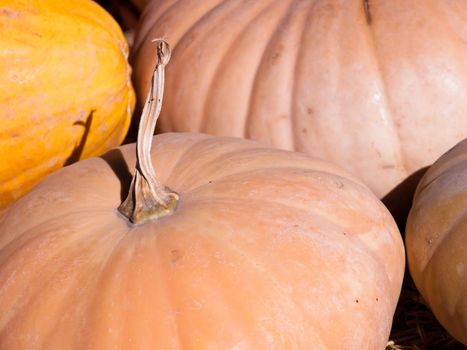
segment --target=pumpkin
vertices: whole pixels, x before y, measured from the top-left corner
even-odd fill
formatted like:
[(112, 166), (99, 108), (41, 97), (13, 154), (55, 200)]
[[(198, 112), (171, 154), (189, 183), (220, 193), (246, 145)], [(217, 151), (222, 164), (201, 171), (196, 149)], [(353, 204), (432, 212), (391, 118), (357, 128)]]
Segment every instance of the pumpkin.
[(149, 1), (150, 0), (131, 0), (131, 2), (135, 7), (141, 11), (143, 11), (145, 7)]
[(223, 0), (153, 0), (147, 6), (141, 19), (131, 57), (134, 68), (135, 88), (140, 104), (144, 101), (150, 81), (154, 56), (151, 41), (154, 37), (165, 37), (177, 48), (167, 73), (166, 100), (159, 126), (160, 131), (199, 131), (217, 135), (227, 135), (257, 139), (277, 147), (301, 151), (337, 163), (361, 178), (382, 199), (410, 175), (429, 164), (467, 135), (467, 26), (467, 2), (463, 0), (443, 1), (394, 1), (349, 0), (342, 1), (292, 0), (233, 1)]
[(127, 132), (134, 106), (134, 92), (130, 80), (131, 70), (127, 61), (128, 49), (121, 31), (116, 22), (98, 4), (88, 0), (74, 0), (70, 1), (48, 0), (16, 1), (0, 1), (0, 120), (0, 209), (21, 196), (48, 173), (80, 159), (104, 153), (122, 142)]
[(409, 269), (415, 283), (421, 294), (441, 324), (457, 339), (467, 345), (467, 286), (465, 279), (467, 262), (467, 138), (435, 162), (423, 177), (417, 188), (412, 208), (409, 215), (406, 231), (406, 243)]
[(0, 222), (0, 346), (1, 350), (38, 348), (59, 349), (182, 349), (272, 348), (317, 349), (383, 349), (387, 340), (404, 270), (404, 249), (398, 229), (388, 211), (366, 186), (338, 166), (298, 153), (274, 149), (250, 140), (185, 133), (169, 133), (153, 138), (154, 124), (160, 109), (164, 68), (171, 53), (162, 41), (158, 46), (158, 64), (141, 121), (138, 141), (112, 150), (101, 157), (90, 158), (64, 168), (47, 177), (23, 198), (12, 204)]

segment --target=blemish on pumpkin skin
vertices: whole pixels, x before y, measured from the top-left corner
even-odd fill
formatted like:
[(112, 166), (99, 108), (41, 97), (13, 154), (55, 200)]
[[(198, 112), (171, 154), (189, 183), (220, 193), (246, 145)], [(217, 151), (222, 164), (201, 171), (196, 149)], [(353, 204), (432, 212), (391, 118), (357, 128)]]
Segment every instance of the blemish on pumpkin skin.
[(1, 10), (1, 15), (10, 18), (16, 18), (20, 17), (21, 13), (22, 12), (13, 9), (9, 7), (3, 7)]
[(283, 45), (279, 45), (272, 55), (271, 56), (271, 62), (273, 66), (276, 62), (277, 62), (281, 55), (283, 51), (284, 50)]
[(370, 25), (372, 24), (372, 18), (370, 8), (369, 0), (363, 0), (363, 3), (366, 20), (367, 24)]
[(376, 147), (375, 151), (376, 149), (377, 157), (381, 159), (383, 158), (381, 153), (380, 150), (379, 151)]
[(463, 263), (459, 263), (456, 267), (456, 271), (459, 277), (464, 277), (465, 271), (465, 267)]
[(389, 165), (383, 165), (382, 168), (385, 169), (391, 169), (395, 168), (395, 165), (391, 164), (387, 164)]
[(171, 262), (174, 263), (178, 262), (182, 257), (183, 255), (179, 250), (175, 249), (171, 251)]
[(196, 32), (192, 32), (186, 37), (185, 41), (186, 40), (187, 45), (190, 44), (196, 40), (198, 35), (197, 34)]
[(335, 183), (337, 188), (340, 189), (344, 188), (344, 183), (338, 180), (336, 180)]
[(439, 233), (435, 234), (435, 236), (428, 239), (427, 238), (427, 242), (428, 246), (432, 246), (435, 241), (439, 238), (439, 234), (437, 234)]

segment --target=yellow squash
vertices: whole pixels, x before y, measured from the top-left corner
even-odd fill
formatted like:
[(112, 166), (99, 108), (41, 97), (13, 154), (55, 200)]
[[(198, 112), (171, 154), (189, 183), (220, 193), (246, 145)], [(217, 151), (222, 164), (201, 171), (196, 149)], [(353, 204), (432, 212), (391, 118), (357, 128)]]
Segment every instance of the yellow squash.
[(130, 79), (131, 70), (127, 62), (128, 48), (118, 24), (95, 2), (87, 0), (74, 0), (70, 1), (52, 0), (8, 1), (0, 0), (0, 209), (26, 192), (43, 177), (54, 170), (83, 158), (100, 154), (121, 143), (127, 131), (134, 105), (134, 94)]

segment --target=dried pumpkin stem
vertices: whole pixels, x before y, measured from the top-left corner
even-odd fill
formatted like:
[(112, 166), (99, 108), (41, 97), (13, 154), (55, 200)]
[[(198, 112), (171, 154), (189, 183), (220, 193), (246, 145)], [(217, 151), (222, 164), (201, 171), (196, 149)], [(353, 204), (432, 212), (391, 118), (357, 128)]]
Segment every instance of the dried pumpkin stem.
[(127, 198), (123, 202), (118, 209), (125, 216), (134, 224), (139, 224), (172, 214), (176, 207), (179, 197), (176, 193), (166, 187), (162, 186), (157, 177), (152, 164), (150, 151), (154, 132), (157, 120), (161, 111), (164, 83), (164, 73), (166, 64), (170, 61), (171, 51), (169, 45), (162, 39), (155, 40), (157, 47), (157, 63), (152, 78), (150, 89), (143, 110), (140, 121), (136, 146), (137, 158), (135, 173), (130, 188)]

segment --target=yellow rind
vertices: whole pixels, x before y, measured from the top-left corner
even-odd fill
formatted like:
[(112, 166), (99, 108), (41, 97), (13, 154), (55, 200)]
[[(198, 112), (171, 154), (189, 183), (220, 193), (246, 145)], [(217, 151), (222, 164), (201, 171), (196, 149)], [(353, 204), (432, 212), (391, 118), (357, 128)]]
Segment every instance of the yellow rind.
[[(134, 107), (134, 93), (131, 83), (131, 68), (127, 62), (128, 46), (118, 24), (96, 3), (86, 0), (61, 1), (57, 0), (10, 1), (0, 0), (0, 115), (0, 209), (24, 194), (45, 175), (73, 161), (100, 154), (122, 143), (128, 129)], [(92, 114), (92, 122), (86, 127), (87, 122)]]

